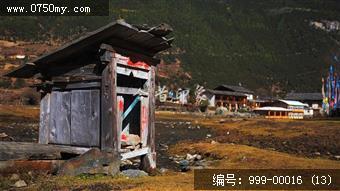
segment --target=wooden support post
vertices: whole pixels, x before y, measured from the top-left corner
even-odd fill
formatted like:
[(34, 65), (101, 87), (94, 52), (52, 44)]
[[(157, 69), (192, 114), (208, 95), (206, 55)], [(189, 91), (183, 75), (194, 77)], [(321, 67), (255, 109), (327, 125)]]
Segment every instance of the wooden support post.
[(123, 126), (123, 122), (124, 106), (124, 100), (123, 96), (117, 96), (117, 125), (116, 132), (114, 132), (117, 136), (118, 137), (117, 142), (114, 142), (117, 144), (118, 150), (119, 152), (121, 149), (121, 142)]
[(142, 144), (143, 147), (146, 147), (148, 142), (148, 135), (149, 119), (149, 111), (148, 113), (149, 107), (149, 99), (146, 97), (141, 97), (141, 104), (140, 121), (141, 127), (140, 132)]
[(149, 97), (149, 144), (153, 157), (153, 158), (156, 163), (156, 157), (155, 138), (155, 66), (152, 66), (150, 72), (150, 78)]
[(145, 171), (149, 172), (153, 172), (155, 170), (156, 166), (156, 160), (155, 139), (155, 123), (154, 125), (155, 117), (155, 67), (151, 66), (149, 74), (150, 75), (148, 84), (149, 98), (149, 117), (148, 122), (149, 120), (148, 129), (148, 140), (147, 144), (150, 149), (149, 153), (148, 154), (143, 156), (141, 162), (141, 168)]
[[(118, 151), (118, 146), (113, 144), (117, 141), (117, 135), (114, 136), (115, 128), (117, 128), (117, 117), (116, 119), (117, 108), (116, 81), (116, 64), (114, 58), (114, 51), (106, 48), (104, 54), (106, 59), (102, 59), (103, 64), (107, 64), (102, 73), (102, 77), (101, 100), (101, 150), (112, 151), (113, 147), (115, 148), (115, 151)], [(110, 55), (110, 58), (108, 60), (107, 55)]]

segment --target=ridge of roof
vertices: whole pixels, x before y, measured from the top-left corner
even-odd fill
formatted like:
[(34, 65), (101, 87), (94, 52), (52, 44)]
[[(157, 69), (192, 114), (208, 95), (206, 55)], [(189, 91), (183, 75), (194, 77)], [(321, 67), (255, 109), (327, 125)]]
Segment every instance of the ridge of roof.
[(117, 20), (89, 33), (58, 48), (57, 49), (39, 57), (3, 75), (9, 77), (17, 77), (28, 78), (32, 77), (39, 72), (39, 66), (52, 63), (56, 64), (61, 63), (75, 54), (77, 55), (97, 52), (102, 43), (112, 45), (119, 54), (129, 54), (126, 52), (131, 52), (138, 53), (156, 61), (157, 59), (153, 58), (157, 53), (170, 48), (173, 38), (167, 38), (162, 35), (168, 35), (172, 30), (169, 26), (165, 24), (150, 28), (140, 29), (132, 25), (127, 23), (123, 20)]
[(298, 106), (308, 106), (308, 104), (305, 104), (299, 101), (291, 100), (286, 100), (280, 99), (277, 101), (280, 101), (287, 104), (287, 105)]
[(246, 88), (242, 86), (238, 86), (230, 85), (223, 84), (218, 86), (215, 88), (215, 90), (220, 87), (225, 87), (223, 88), (229, 89), (236, 92), (247, 93), (252, 93), (250, 94), (254, 93), (253, 91)]
[(226, 95), (239, 96), (246, 97), (246, 95), (242, 93), (238, 92), (229, 91), (219, 90), (214, 90), (208, 89), (205, 91), (215, 94)]

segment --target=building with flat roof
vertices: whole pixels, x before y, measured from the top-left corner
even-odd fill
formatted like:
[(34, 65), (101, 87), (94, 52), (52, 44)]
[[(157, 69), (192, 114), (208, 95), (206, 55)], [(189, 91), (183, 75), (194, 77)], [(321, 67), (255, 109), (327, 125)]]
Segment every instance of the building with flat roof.
[(271, 103), (271, 106), (268, 106), (254, 109), (254, 112), (259, 114), (261, 115), (265, 115), (266, 118), (277, 119), (301, 119), (311, 117), (313, 116), (313, 111), (308, 105), (303, 103), (299, 101), (287, 100), (276, 100)]

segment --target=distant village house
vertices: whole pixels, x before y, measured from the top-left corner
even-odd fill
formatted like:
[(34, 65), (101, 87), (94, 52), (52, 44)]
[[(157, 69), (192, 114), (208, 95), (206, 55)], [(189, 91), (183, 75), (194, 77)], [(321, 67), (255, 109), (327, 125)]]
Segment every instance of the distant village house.
[(263, 115), (267, 118), (276, 119), (298, 119), (309, 118), (313, 116), (313, 110), (309, 108), (308, 104), (305, 104), (299, 101), (285, 100), (277, 100), (272, 102), (270, 106), (263, 107), (254, 109), (254, 112)]
[(241, 107), (246, 107), (248, 103), (249, 100), (253, 100), (254, 96), (254, 92), (245, 88), (241, 86), (221, 85), (213, 89), (214, 90), (208, 89), (203, 92), (203, 96), (209, 101), (209, 106), (212, 107), (224, 107), (228, 108), (229, 111), (236, 110), (237, 110)]
[(285, 98), (287, 100), (294, 100), (299, 101), (303, 103), (305, 103), (309, 105), (309, 107), (312, 107), (315, 113), (316, 111), (318, 114), (322, 106), (322, 102), (323, 98), (321, 93), (288, 93)]

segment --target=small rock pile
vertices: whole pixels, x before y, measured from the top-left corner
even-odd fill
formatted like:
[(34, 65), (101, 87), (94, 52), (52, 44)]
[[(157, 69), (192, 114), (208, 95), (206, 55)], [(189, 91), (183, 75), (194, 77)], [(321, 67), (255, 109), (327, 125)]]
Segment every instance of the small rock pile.
[(169, 157), (169, 159), (173, 161), (179, 165), (179, 167), (180, 171), (185, 172), (186, 172), (192, 169), (202, 169), (207, 167), (210, 165), (211, 161), (209, 161), (203, 158), (203, 156), (199, 154), (193, 154), (187, 153), (186, 155), (182, 156), (176, 155), (172, 157)]
[(15, 182), (12, 186), (16, 188), (20, 188), (28, 186), (27, 185), (27, 183), (23, 180), (19, 178), (21, 177), (17, 174), (12, 174), (12, 177), (11, 175), (10, 180)]

